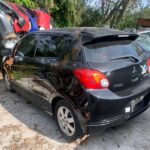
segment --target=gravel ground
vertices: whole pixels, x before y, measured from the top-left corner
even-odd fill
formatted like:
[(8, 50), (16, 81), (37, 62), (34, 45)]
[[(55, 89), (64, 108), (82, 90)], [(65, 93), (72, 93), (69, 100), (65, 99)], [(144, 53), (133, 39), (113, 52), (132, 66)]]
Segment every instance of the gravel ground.
[(28, 104), (25, 100), (15, 93), (11, 93), (5, 90), (3, 83), (0, 83), (0, 143), (0, 150), (75, 150), (111, 150), (117, 150), (115, 149), (124, 150), (150, 150), (150, 110), (148, 110), (144, 113), (137, 117), (129, 121), (125, 124), (118, 127), (113, 128), (109, 129), (102, 134), (93, 136), (81, 143), (77, 142), (71, 143), (67, 143), (63, 138), (59, 132), (54, 120), (48, 115), (38, 108), (32, 104)]

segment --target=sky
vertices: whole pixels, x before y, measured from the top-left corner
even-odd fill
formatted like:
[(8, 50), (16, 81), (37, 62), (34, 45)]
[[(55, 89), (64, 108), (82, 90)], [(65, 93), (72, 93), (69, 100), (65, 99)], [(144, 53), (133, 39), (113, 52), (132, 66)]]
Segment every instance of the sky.
[[(88, 0), (90, 1), (89, 4), (91, 6), (95, 6), (95, 3), (102, 1), (100, 0)], [(145, 8), (148, 4), (150, 7), (150, 0), (142, 0), (144, 6)]]

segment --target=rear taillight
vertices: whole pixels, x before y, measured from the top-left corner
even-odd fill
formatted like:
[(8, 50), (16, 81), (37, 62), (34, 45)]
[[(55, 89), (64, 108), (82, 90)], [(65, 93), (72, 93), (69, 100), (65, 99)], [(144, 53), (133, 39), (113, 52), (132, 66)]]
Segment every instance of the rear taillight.
[(150, 73), (150, 59), (148, 59), (147, 62), (148, 70), (149, 75)]
[(109, 82), (107, 78), (102, 72), (94, 70), (86, 69), (80, 68), (82, 69), (76, 69), (74, 70), (74, 74), (76, 77), (80, 82), (86, 89), (105, 89), (109, 87)]

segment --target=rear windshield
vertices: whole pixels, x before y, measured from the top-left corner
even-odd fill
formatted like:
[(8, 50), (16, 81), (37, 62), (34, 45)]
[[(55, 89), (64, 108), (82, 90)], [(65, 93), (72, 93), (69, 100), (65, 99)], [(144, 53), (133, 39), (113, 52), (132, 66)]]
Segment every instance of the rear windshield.
[(85, 58), (87, 62), (94, 62), (105, 63), (111, 61), (111, 59), (124, 56), (134, 56), (136, 57), (142, 55), (142, 51), (137, 47), (130, 41), (115, 41), (113, 42), (107, 42), (95, 43), (88, 45), (84, 45), (84, 52)]

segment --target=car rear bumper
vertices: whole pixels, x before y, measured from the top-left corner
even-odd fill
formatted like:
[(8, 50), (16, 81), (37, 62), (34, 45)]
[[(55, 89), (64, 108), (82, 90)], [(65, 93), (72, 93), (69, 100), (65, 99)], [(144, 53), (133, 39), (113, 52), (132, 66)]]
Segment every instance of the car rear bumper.
[(87, 125), (87, 129), (89, 134), (96, 134), (100, 132), (102, 132), (106, 129), (112, 127), (120, 125), (124, 123), (128, 120), (140, 114), (149, 108), (150, 104), (148, 104), (148, 105), (135, 112), (129, 116), (130, 115), (125, 116), (127, 115), (122, 115), (111, 118), (108, 118), (99, 122), (92, 123)]
[[(92, 101), (93, 101), (93, 108), (90, 113), (90, 119), (87, 123), (88, 134), (89, 133), (97, 133), (97, 132), (105, 130), (107, 128), (119, 125), (123, 123), (129, 119), (134, 117), (145, 111), (150, 105), (150, 82), (148, 81), (144, 83), (146, 84), (142, 84), (138, 91), (136, 88), (136, 92), (130, 91), (132, 93), (125, 96), (121, 96), (117, 94), (115, 94), (110, 91), (101, 91), (100, 93), (97, 91), (89, 91), (90, 96)], [(141, 99), (141, 100), (138, 99), (142, 98)], [(101, 93), (104, 92), (103, 94)]]

